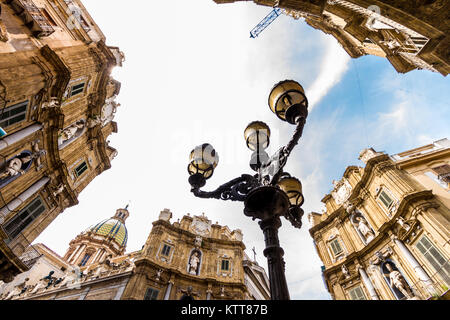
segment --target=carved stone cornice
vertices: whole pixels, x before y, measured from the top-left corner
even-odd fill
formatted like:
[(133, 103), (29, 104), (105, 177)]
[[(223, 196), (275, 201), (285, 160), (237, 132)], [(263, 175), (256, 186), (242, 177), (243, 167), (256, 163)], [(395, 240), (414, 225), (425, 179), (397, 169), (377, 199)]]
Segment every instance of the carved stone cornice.
[(70, 81), (71, 77), (71, 73), (69, 68), (62, 60), (55, 51), (54, 51), (47, 45), (46, 45), (40, 49), (42, 55), (55, 69), (57, 71), (56, 80), (51, 92), (51, 96), (56, 98), (60, 101), (62, 100), (65, 90)]
[[(189, 241), (194, 245), (195, 239), (198, 235), (186, 230), (174, 226), (168, 222), (163, 220), (157, 220), (152, 223), (154, 228), (159, 227), (171, 231), (187, 238), (186, 242)], [(206, 246), (210, 244), (213, 245), (214, 243), (218, 244), (234, 246), (239, 246), (244, 251), (246, 247), (242, 241), (222, 239), (209, 237), (203, 237), (203, 241), (202, 246)]]

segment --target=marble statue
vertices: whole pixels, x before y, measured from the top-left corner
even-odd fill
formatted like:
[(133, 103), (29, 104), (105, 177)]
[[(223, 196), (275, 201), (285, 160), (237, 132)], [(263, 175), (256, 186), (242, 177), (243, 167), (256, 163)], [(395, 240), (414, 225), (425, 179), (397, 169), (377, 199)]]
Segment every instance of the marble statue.
[(16, 157), (9, 161), (9, 162), (5, 169), (0, 174), (0, 179), (3, 179), (11, 176), (11, 177), (19, 174), (23, 174), (26, 172), (20, 168), (26, 163), (33, 160), (33, 156), (31, 155), (30, 155), (25, 157), (21, 158)]
[(27, 289), (26, 283), (29, 279), (30, 278), (26, 278), (23, 282), (14, 287), (12, 291), (10, 291), (8, 295), (4, 298), (4, 300), (8, 300), (12, 299), (17, 296), (19, 296), (24, 293)]
[(73, 137), (74, 137), (77, 131), (84, 128), (85, 124), (83, 121), (77, 121), (77, 122), (66, 128), (62, 131), (61, 135), (62, 141), (61, 143), (65, 143), (64, 142), (69, 140)]
[(386, 263), (386, 267), (389, 272), (390, 285), (392, 288), (396, 288), (408, 299), (410, 299), (414, 297), (409, 286), (406, 281), (402, 274), (397, 270), (394, 270), (391, 265), (392, 264)]
[(361, 216), (356, 216), (354, 220), (356, 221), (358, 230), (360, 231), (366, 242), (368, 242), (374, 238), (375, 236), (374, 232), (372, 230), (368, 225), (367, 221)]
[(36, 293), (41, 289), (46, 288), (44, 289), (48, 288), (53, 277), (52, 276), (54, 273), (54, 271), (50, 271), (49, 275), (39, 280), (39, 281), (35, 286), (31, 292), (31, 294), (35, 294)]
[(59, 102), (57, 98), (56, 97), (52, 97), (48, 100), (50, 101), (43, 102), (41, 106), (42, 109), (53, 108), (59, 107)]
[(349, 269), (348, 271), (347, 267), (343, 264), (341, 268), (342, 271), (345, 277), (345, 278), (349, 278), (350, 276)]
[(399, 217), (397, 220), (397, 222), (401, 227), (407, 231), (409, 231), (411, 227), (410, 226), (402, 217)]
[(195, 275), (197, 275), (200, 259), (199, 256), (199, 254), (196, 250), (191, 256), (189, 263), (189, 273)]

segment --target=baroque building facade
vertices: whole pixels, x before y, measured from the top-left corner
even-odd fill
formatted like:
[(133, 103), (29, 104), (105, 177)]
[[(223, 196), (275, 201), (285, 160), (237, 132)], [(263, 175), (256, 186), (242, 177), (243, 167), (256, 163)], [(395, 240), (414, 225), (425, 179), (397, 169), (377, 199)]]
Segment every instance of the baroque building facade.
[[(425, 69), (440, 73), (445, 76), (450, 72), (450, 28), (448, 23), (450, 12), (450, 2), (446, 0), (380, 0), (376, 1), (360, 0), (253, 0), (256, 4), (283, 9), (285, 14), (297, 19), (303, 18), (307, 24), (314, 28), (322, 31), (335, 37), (345, 50), (353, 59), (369, 54), (387, 58), (396, 70), (401, 73), (405, 73), (415, 69)], [(218, 4), (252, 0), (214, 0)]]
[(113, 120), (118, 104), (115, 100), (120, 91), (120, 83), (110, 76), (113, 67), (122, 65), (124, 54), (116, 47), (107, 46), (102, 32), (79, 0), (1, 0), (0, 5), (0, 155), (0, 280), (7, 282), (12, 280), (16, 274), (26, 271), (29, 267), (22, 256), (33, 241), (62, 211), (78, 203), (78, 194), (97, 176), (111, 167), (111, 162), (118, 152), (108, 144), (108, 136), (117, 130), (117, 125)]
[(125, 253), (128, 237), (125, 221), (130, 213), (126, 208), (117, 210), (114, 216), (88, 228), (71, 241), (65, 256), (61, 257), (43, 244), (34, 244), (35, 250), (28, 250), (26, 257), (32, 269), (16, 276), (12, 282), (0, 286), (0, 298), (4, 300), (189, 300), (229, 300), (250, 299), (261, 300), (270, 299), (269, 282), (265, 270), (245, 254), (241, 230), (232, 231), (226, 226), (211, 223), (205, 215), (191, 217), (189, 214), (176, 222), (171, 222), (172, 214), (168, 209), (163, 210), (155, 222), (145, 244), (141, 250)]
[(369, 148), (361, 152), (359, 159), (365, 163), (365, 167), (348, 166), (341, 181), (334, 181), (333, 191), (322, 199), (327, 209), (321, 214), (310, 212), (309, 217), (312, 226), (309, 232), (313, 238), (318, 254), (324, 265), (322, 269), (326, 287), (334, 300), (361, 300), (450, 299), (450, 265), (449, 261), (450, 253), (450, 140), (442, 139), (431, 144), (391, 156)]

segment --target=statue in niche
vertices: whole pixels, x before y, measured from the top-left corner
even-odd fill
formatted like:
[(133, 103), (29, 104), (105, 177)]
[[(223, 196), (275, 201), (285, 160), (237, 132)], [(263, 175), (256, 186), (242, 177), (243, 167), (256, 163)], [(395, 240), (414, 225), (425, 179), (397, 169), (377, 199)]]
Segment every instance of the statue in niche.
[(345, 206), (347, 213), (351, 215), (351, 221), (357, 229), (363, 238), (366, 243), (370, 242), (375, 236), (375, 234), (371, 227), (369, 225), (367, 221), (359, 210), (357, 210), (353, 204), (349, 203), (348, 202)]
[(401, 217), (400, 216), (397, 220), (397, 222), (405, 231), (409, 231), (410, 229), (410, 225)]
[(56, 108), (59, 107), (59, 102), (57, 98), (56, 97), (52, 97), (47, 101), (42, 103), (41, 108), (44, 109)]
[(394, 269), (394, 268), (391, 263), (386, 263), (385, 266), (389, 273), (390, 286), (393, 288), (397, 288), (407, 299), (412, 299), (414, 298), (414, 294), (413, 294), (411, 289), (403, 276), (398, 270)]
[(84, 129), (85, 125), (84, 121), (80, 120), (68, 127), (63, 130), (60, 135), (61, 139), (61, 144), (69, 140), (74, 137), (78, 130), (80, 130)]
[(366, 242), (370, 242), (375, 236), (374, 232), (372, 230), (368, 225), (368, 224), (364, 217), (361, 216), (357, 216), (353, 219), (356, 221), (358, 230), (360, 231)]
[(193, 275), (198, 275), (198, 272), (200, 260), (200, 255), (198, 251), (194, 251), (191, 256), (189, 262), (189, 273)]
[(343, 264), (341, 268), (342, 271), (346, 279), (350, 277), (350, 274), (346, 266)]
[(24, 165), (33, 160), (35, 156), (33, 155), (27, 155), (23, 157), (19, 157), (22, 155), (20, 154), (14, 158), (10, 160), (5, 168), (0, 174), (0, 179), (4, 179), (8, 177), (12, 177), (17, 175), (20, 174), (24, 174), (25, 172), (22, 168)]

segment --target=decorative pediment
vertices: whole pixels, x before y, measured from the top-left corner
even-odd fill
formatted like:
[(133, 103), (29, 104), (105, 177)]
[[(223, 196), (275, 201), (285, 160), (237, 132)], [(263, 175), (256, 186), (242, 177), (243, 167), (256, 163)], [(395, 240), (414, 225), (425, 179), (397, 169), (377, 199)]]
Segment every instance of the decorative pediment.
[(211, 232), (211, 226), (212, 224), (210, 220), (203, 214), (202, 216), (194, 216), (193, 221), (191, 224), (191, 229), (194, 233), (204, 237), (209, 235)]
[(360, 152), (359, 159), (366, 164), (371, 159), (379, 155), (381, 155), (384, 153), (377, 152), (372, 148), (367, 148)]
[(331, 193), (332, 196), (337, 204), (340, 205), (344, 203), (350, 196), (351, 195), (352, 187), (348, 181), (347, 179), (343, 178), (342, 180), (338, 181), (333, 181), (333, 183), (335, 187)]

